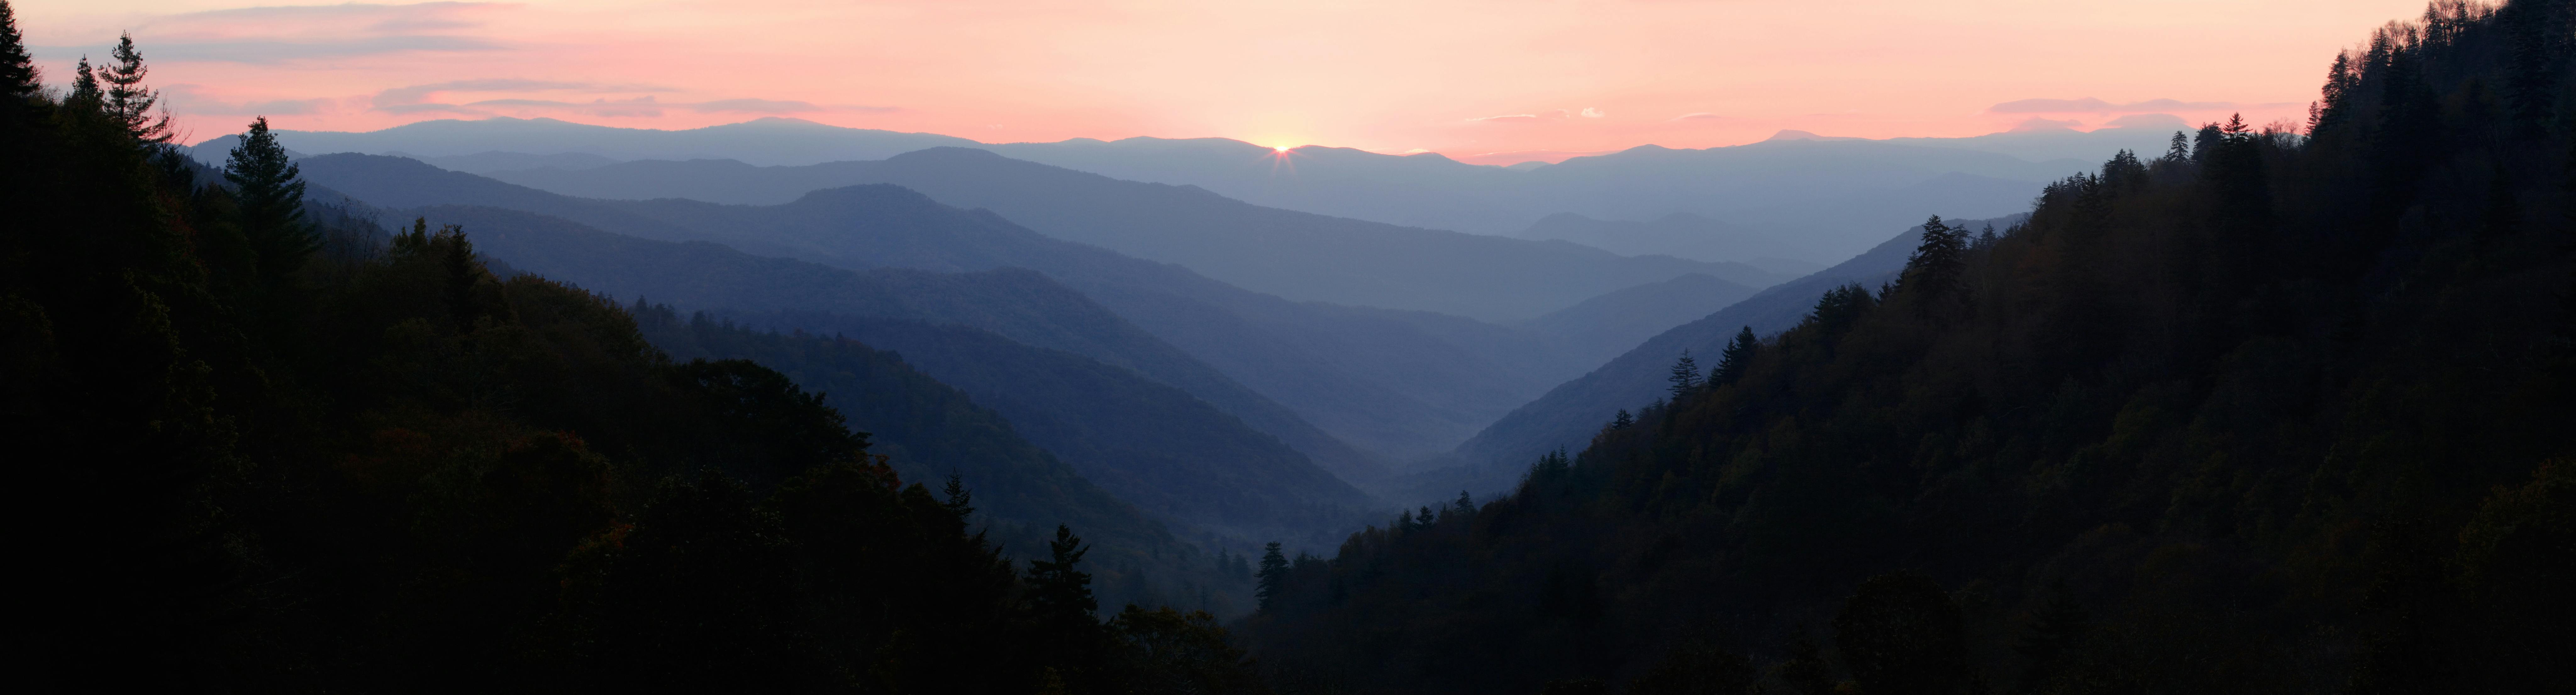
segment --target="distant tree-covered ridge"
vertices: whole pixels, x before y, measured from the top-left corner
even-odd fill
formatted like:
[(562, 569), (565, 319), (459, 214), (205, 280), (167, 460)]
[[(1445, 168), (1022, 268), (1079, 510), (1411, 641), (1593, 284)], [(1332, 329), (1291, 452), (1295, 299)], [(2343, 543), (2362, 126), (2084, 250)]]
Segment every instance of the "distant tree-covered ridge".
[[(28, 608), (18, 622), (39, 691), (152, 690), (284, 692), (1253, 692), (1253, 669), (1208, 613), (1134, 607), (1103, 614), (1091, 579), (1103, 566), (1073, 529), (1057, 525), (1029, 564), (1007, 560), (979, 527), (973, 489), (903, 480), (836, 409), (780, 372), (745, 359), (673, 359), (647, 342), (632, 312), (609, 299), (533, 275), (495, 275), (474, 251), (470, 232), (420, 219), (398, 231), (302, 199), (300, 174), (258, 121), (219, 173), (168, 148), (138, 47), (129, 39), (57, 97), (38, 82), (7, 2), (0, 0), (0, 255), (0, 425), (19, 479), (10, 487)], [(832, 394), (838, 402), (937, 396), (931, 389)], [(1239, 563), (1207, 558), (1208, 572), (1233, 576)]]
[(2310, 123), (2262, 126), (2231, 120), (2177, 136), (2168, 152), (2128, 153), (2046, 188), (2027, 223), (1989, 235), (1933, 220), (1895, 280), (1826, 291), (1798, 326), (1761, 340), (1735, 328), (1716, 380), (1690, 379), (1711, 357), (1674, 369), (1665, 401), (1600, 409), (1589, 446), (1541, 459), (1507, 499), (1410, 517), (1353, 535), (1335, 556), (1265, 564), (1250, 632), (1259, 658), (1305, 679), (1358, 692), (2227, 693), (2564, 692), (2576, 673), (2576, 417), (2576, 64), (2576, 2), (2517, 0), (2498, 7), (2445, 1), (2336, 58)]

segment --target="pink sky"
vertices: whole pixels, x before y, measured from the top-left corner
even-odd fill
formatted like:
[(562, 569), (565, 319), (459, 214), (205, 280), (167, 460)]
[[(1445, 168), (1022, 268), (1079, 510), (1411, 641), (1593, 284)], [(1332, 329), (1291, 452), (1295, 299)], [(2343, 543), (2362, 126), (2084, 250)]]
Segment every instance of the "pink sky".
[(226, 0), (11, 0), (50, 81), (61, 83), (80, 52), (102, 58), (120, 30), (132, 30), (178, 118), (197, 139), (234, 131), (255, 112), (291, 130), (370, 130), (431, 118), (544, 117), (623, 127), (690, 128), (777, 114), (845, 126), (945, 133), (990, 142), (1129, 137), (1230, 137), (1268, 145), (1324, 144), (1394, 152), (1422, 149), (1462, 156), (1516, 150), (1601, 151), (1643, 144), (1698, 148), (1759, 140), (1782, 128), (1861, 137), (1980, 135), (2042, 118), (2093, 128), (2132, 113), (2170, 113), (2198, 122), (2241, 110), (2253, 121), (2302, 116), (2335, 50), (2353, 45), (2385, 21), (2420, 15), (2423, 0), (1306, 0), (1063, 2), (1040, 0), (581, 0), (487, 3), (258, 5)]

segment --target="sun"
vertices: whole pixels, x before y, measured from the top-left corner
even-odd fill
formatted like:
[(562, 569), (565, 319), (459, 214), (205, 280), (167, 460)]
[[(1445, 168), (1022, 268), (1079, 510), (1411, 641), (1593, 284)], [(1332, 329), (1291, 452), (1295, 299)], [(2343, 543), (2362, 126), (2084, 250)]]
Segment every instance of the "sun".
[(1279, 145), (1272, 148), (1276, 154), (1286, 154), (1292, 150), (1295, 146), (1283, 145)]

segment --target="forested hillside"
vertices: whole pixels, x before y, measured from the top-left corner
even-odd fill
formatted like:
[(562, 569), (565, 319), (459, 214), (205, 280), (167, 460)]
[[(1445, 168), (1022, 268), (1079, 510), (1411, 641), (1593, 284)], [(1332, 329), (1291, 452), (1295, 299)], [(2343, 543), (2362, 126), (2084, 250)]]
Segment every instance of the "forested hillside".
[[(0, 422), (21, 479), (11, 489), (32, 608), (21, 619), (34, 690), (709, 692), (1130, 692), (1137, 684), (1237, 690), (1251, 672), (1208, 614), (1131, 607), (1100, 621), (1082, 541), (1061, 525), (1012, 561), (981, 532), (972, 489), (901, 478), (840, 413), (781, 373), (743, 359), (678, 361), (648, 344), (634, 317), (616, 302), (536, 276), (492, 274), (465, 233), (421, 223), (391, 233), (355, 214), (307, 205), (305, 183), (260, 120), (216, 173), (172, 150), (140, 52), (129, 39), (56, 93), (39, 83), (7, 2), (0, 2), (0, 205), (12, 219), (0, 232)], [(961, 427), (907, 432), (912, 455), (948, 448), (1025, 449), (987, 414), (917, 378), (842, 378), (835, 403), (922, 400)], [(1127, 509), (1092, 507), (1110, 535), (1139, 535), (1136, 551), (1189, 554)], [(1134, 572), (1136, 558), (1106, 557), (1111, 582)], [(808, 340), (814, 351), (865, 349)], [(1201, 557), (1208, 575), (1233, 568)], [(1031, 493), (997, 484), (1002, 499)]]
[(905, 481), (954, 481), (971, 491), (975, 525), (1008, 557), (1034, 557), (1046, 547), (1056, 524), (1084, 529), (1097, 596), (1105, 603), (1169, 604), (1229, 614), (1249, 607), (1249, 584), (1130, 502), (1102, 488), (1053, 453), (1054, 445), (1030, 441), (1022, 424), (950, 383), (936, 379), (881, 344), (864, 343), (847, 336), (759, 331), (699, 314), (685, 319), (665, 305), (640, 304), (627, 307), (644, 339), (675, 359), (748, 360), (779, 372), (845, 418), (848, 427), (869, 432), (870, 450)]
[[(1597, 430), (1606, 413), (1639, 407), (1667, 389), (1671, 363), (1688, 353), (1712, 360), (1746, 328), (1765, 337), (1794, 327), (1814, 304), (1814, 298), (1833, 288), (1851, 284), (1874, 287), (1893, 281), (1918, 243), (1923, 226), (1917, 225), (1861, 254), (1823, 270), (1769, 288), (1688, 321), (1626, 340), (1624, 344), (1596, 340), (1592, 348), (1609, 350), (1598, 367), (1509, 412), (1457, 447), (1453, 462), (1469, 467), (1467, 488), (1480, 490), (1509, 488), (1531, 458), (1554, 450), (1581, 446)], [(1609, 319), (1610, 311), (1555, 317), (1559, 325), (1571, 328)], [(1954, 220), (1948, 224), (1972, 228), (2011, 227), (2021, 216), (1981, 220)], [(1590, 335), (1559, 335), (1558, 340), (1588, 340)]]
[(2576, 235), (2575, 3), (2521, 0), (2495, 8), (2446, 1), (2335, 59), (2312, 124), (2267, 128), (2232, 121), (2048, 186), (2028, 221), (1993, 238), (1932, 224), (1895, 282), (1828, 291), (1794, 329), (1699, 359), (1717, 370), (1673, 371), (1669, 401), (1603, 422), (1587, 447), (1540, 460), (1509, 499), (1441, 510), (1352, 536), (1334, 557), (1264, 563), (1264, 610), (1248, 624), (1262, 659), (1359, 692), (1905, 693), (2566, 692), (2576, 673), (2576, 501)]

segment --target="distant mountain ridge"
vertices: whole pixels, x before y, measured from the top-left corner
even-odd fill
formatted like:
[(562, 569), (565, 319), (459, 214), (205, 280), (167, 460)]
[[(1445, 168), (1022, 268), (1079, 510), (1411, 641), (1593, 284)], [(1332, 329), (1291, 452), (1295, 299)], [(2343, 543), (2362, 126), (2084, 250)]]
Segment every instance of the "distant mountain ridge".
[(1174, 263), (1228, 284), (1293, 300), (1439, 312), (1490, 321), (1524, 320), (1623, 288), (1697, 272), (1760, 288), (1795, 276), (1721, 259), (1687, 260), (1656, 255), (1616, 254), (1589, 247), (1397, 226), (1256, 206), (1193, 187), (1140, 183), (1008, 158), (969, 148), (933, 148), (878, 161), (839, 162), (803, 167), (754, 167), (734, 161), (637, 161), (573, 171), (542, 169), (490, 174), (495, 179), (577, 197), (634, 200), (677, 198), (737, 204), (786, 204), (811, 193), (857, 184), (892, 183), (920, 192), (947, 205), (986, 209), (1053, 237), (1100, 246), (1139, 258)]
[[(720, 241), (748, 254), (798, 258), (862, 269), (889, 266), (983, 269), (1014, 266), (1032, 268), (1070, 287), (1188, 356), (1291, 412), (1330, 436), (1301, 438), (1293, 424), (1265, 416), (1257, 403), (1229, 397), (1224, 389), (1164, 370), (1173, 360), (1129, 359), (1082, 342), (1050, 343), (1045, 336), (996, 331), (1030, 344), (1067, 350), (1142, 372), (1208, 400), (1341, 472), (1447, 451), (1502, 413), (1583, 369), (1526, 334), (1503, 327), (1433, 314), (1291, 302), (1225, 285), (1172, 266), (1135, 260), (1101, 249), (1047, 238), (991, 215), (956, 210), (890, 186), (824, 197), (795, 210), (719, 206), (685, 201), (616, 202), (575, 199), (396, 158), (343, 154), (305, 159), (304, 176), (320, 185), (391, 208), (464, 203), (536, 212), (627, 235), (673, 241)], [(727, 222), (728, 215), (776, 216), (795, 227)], [(855, 229), (877, 229), (900, 235), (869, 240), (850, 237)], [(834, 215), (796, 217), (832, 205), (850, 205)], [(708, 226), (696, 228), (652, 216), (665, 214)], [(851, 225), (815, 228), (838, 218)], [(896, 208), (869, 208), (870, 199)]]
[[(1437, 154), (1387, 155), (1346, 148), (1303, 146), (1283, 155), (1270, 147), (1221, 138), (1094, 140), (991, 144), (938, 135), (841, 128), (788, 119), (767, 119), (693, 130), (663, 131), (585, 126), (546, 119), (431, 121), (369, 133), (276, 132), (287, 147), (305, 152), (403, 153), (433, 159), (502, 151), (528, 154), (585, 153), (617, 159), (734, 159), (757, 165), (796, 165), (878, 159), (928, 147), (951, 146), (992, 150), (1014, 158), (1135, 181), (1195, 186), (1256, 205), (1400, 225), (1495, 235), (1510, 235), (1553, 213), (1573, 213), (1604, 220), (1653, 220), (1679, 212), (1735, 221), (1793, 240), (1812, 242), (1800, 260), (1831, 264), (1878, 241), (1861, 230), (1890, 228), (1910, 221), (1922, 209), (1951, 209), (1973, 217), (2005, 214), (2024, 208), (2041, 183), (2089, 168), (2119, 149), (2157, 152), (2178, 125), (2143, 122), (2091, 131), (2037, 129), (1963, 138), (1842, 139), (1811, 135), (1702, 150), (1648, 145), (1530, 168), (1466, 164)], [(221, 142), (197, 147), (199, 157), (221, 160)], [(484, 164), (468, 163), (463, 170), (490, 174)]]

